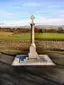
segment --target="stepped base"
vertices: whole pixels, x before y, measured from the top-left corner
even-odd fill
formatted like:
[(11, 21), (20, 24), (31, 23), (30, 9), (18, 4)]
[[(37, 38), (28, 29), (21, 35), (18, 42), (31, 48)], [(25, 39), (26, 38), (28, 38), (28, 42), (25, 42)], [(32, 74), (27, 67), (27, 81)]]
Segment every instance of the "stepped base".
[[(30, 61), (27, 57), (27, 59), (24, 59), (24, 61), (20, 61), (19, 63), (19, 57), (15, 57), (14, 62), (13, 60), (12, 66), (55, 66), (55, 65), (52, 61), (48, 56), (49, 55), (39, 55), (39, 58), (41, 59), (32, 59), (34, 60), (30, 59)], [(21, 56), (22, 56), (22, 55), (21, 54)]]
[(39, 57), (36, 51), (36, 47), (34, 43), (32, 44), (31, 44), (29, 53), (28, 54), (29, 60), (34, 59), (39, 59)]

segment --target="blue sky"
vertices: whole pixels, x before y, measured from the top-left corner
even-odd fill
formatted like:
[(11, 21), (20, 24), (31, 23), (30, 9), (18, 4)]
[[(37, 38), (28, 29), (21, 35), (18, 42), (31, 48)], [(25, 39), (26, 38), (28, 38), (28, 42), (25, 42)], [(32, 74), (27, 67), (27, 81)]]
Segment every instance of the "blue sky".
[(35, 16), (35, 22), (36, 24), (49, 25), (64, 25), (64, 0), (0, 0), (0, 23), (7, 25), (29, 25), (30, 21), (30, 16), (33, 15)]

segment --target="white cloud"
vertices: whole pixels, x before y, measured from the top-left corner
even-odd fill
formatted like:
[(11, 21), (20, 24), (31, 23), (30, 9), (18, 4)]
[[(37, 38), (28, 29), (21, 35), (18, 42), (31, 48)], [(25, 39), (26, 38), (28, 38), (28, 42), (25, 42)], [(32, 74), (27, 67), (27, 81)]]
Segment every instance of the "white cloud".
[(15, 15), (16, 14), (12, 13), (5, 11), (1, 11), (0, 9), (0, 17), (10, 17)]
[(23, 6), (33, 6), (31, 7), (36, 6), (40, 6), (42, 4), (35, 2), (26, 2), (28, 3), (24, 3)]
[(3, 25), (1, 24), (0, 26), (20, 26), (29, 25), (30, 24), (30, 20), (28, 19), (24, 19), (26, 20), (22, 20), (16, 21), (17, 20), (13, 21), (6, 21), (2, 22), (5, 23)]
[[(64, 25), (64, 18), (51, 18), (47, 19), (42, 17), (43, 16), (36, 16), (35, 19), (34, 23), (35, 21), (35, 25)], [(28, 19), (23, 19), (19, 21), (6, 21), (5, 20), (4, 25), (0, 25), (3, 26), (21, 26), (30, 25), (31, 21), (30, 18)]]
[(56, 13), (56, 15), (60, 17), (64, 17), (64, 10), (57, 10)]
[(64, 18), (54, 18), (48, 19), (44, 18), (46, 19), (40, 18), (42, 19), (36, 19), (36, 24), (49, 25), (63, 25), (64, 23)]

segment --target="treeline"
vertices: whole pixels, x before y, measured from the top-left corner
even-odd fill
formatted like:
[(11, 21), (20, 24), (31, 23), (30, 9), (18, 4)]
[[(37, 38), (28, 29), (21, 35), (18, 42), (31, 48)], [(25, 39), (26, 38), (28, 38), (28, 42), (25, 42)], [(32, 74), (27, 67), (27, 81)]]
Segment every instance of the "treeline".
[(52, 29), (47, 29), (43, 28), (38, 31), (41, 33), (64, 33), (64, 29), (61, 27), (56, 28), (58, 29), (54, 29), (50, 28)]
[[(5, 27), (1, 28), (0, 26), (0, 32), (7, 32), (20, 33), (27, 33), (31, 31), (31, 29), (29, 28), (3, 28)], [(40, 28), (36, 28), (35, 26), (35, 32), (38, 33), (64, 33), (64, 29), (61, 27), (56, 28), (58, 29), (52, 29)]]
[(0, 26), (0, 31), (3, 32), (10, 32), (19, 33), (23, 33), (30, 32), (30, 29), (28, 28), (1, 28)]

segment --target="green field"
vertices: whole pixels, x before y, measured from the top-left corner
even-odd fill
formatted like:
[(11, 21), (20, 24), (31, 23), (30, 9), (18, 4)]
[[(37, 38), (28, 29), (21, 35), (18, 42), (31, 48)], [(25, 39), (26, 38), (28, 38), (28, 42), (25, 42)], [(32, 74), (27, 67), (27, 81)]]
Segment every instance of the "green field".
[[(21, 33), (21, 34), (16, 34), (11, 32), (0, 32), (0, 40), (3, 40), (3, 42), (4, 44), (0, 43), (0, 46), (2, 46), (2, 49), (0, 49), (0, 52), (4, 52), (5, 53), (11, 52), (11, 53), (17, 53), (18, 52), (18, 53), (24, 53), (25, 51), (21, 49), (21, 50), (16, 50), (12, 47), (12, 49), (8, 50), (6, 46), (10, 47), (9, 44), (8, 45), (5, 43), (5, 40), (30, 40), (30, 38), (31, 36), (30, 36), (30, 33)], [(61, 34), (61, 33), (35, 33), (35, 39), (38, 39), (38, 40), (41, 39), (41, 40), (64, 40), (64, 34)], [(60, 54), (64, 54), (64, 51), (47, 51), (45, 50), (45, 51), (40, 51), (41, 53), (60, 53)], [(5, 48), (7, 49), (5, 50)], [(20, 45), (19, 48), (20, 48)], [(16, 44), (16, 42), (15, 43)], [(8, 42), (8, 41), (7, 42)], [(2, 44), (2, 45), (1, 44)], [(4, 44), (5, 44), (5, 45)]]
[[(35, 33), (35, 39), (39, 39), (50, 40), (64, 40), (64, 34), (54, 33)], [(26, 33), (18, 34), (12, 34), (8, 35), (10, 34), (7, 35), (7, 33), (5, 34), (3, 33), (5, 32), (1, 33), (0, 38), (0, 40), (29, 40), (30, 38), (30, 33)]]
[(64, 40), (64, 34), (56, 33), (36, 33), (35, 36), (36, 39), (40, 39), (49, 40)]
[(22, 34), (16, 34), (9, 36), (0, 36), (0, 40), (29, 40), (30, 38), (30, 34), (28, 33), (24, 33)]

